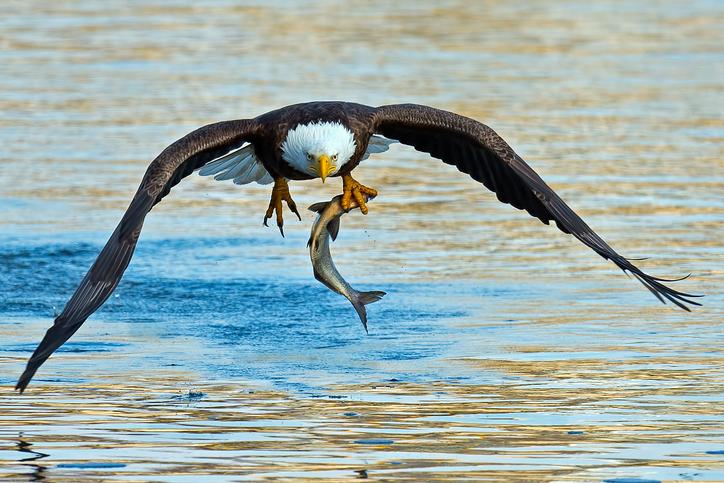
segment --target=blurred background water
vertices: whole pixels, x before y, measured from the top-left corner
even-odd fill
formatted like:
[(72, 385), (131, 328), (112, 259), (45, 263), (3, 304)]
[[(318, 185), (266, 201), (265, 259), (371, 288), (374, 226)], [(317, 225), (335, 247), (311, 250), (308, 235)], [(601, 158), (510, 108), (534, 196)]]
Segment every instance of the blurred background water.
[[(724, 8), (720, 1), (657, 2), (612, 0), (588, 5), (572, 1), (302, 2), (62, 2), (4, 1), (0, 26), (0, 479), (17, 480), (211, 481), (308, 478), (499, 479), (617, 481), (724, 480), (722, 242), (724, 215), (724, 47)], [(676, 287), (708, 296), (692, 314), (659, 305), (647, 291), (571, 238), (506, 205), (453, 168), (399, 145), (364, 162), (356, 171), (358, 180), (381, 191), (368, 216), (346, 215), (332, 253), (342, 273), (356, 288), (386, 290), (390, 295), (370, 308), (370, 335), (364, 333), (349, 303), (314, 281), (305, 246), (312, 213), (300, 223), (287, 214), (287, 239), (260, 225), (270, 187), (233, 185), (191, 175), (149, 215), (135, 258), (115, 294), (41, 370), (23, 397), (11, 391), (24, 363), (97, 254), (126, 207), (149, 161), (169, 143), (204, 123), (256, 115), (287, 104), (318, 99), (342, 99), (371, 104), (418, 102), (460, 112), (493, 126), (602, 236), (627, 257), (652, 257), (640, 265), (658, 276), (694, 275)], [(302, 207), (340, 192), (339, 181), (292, 183), (292, 194)]]

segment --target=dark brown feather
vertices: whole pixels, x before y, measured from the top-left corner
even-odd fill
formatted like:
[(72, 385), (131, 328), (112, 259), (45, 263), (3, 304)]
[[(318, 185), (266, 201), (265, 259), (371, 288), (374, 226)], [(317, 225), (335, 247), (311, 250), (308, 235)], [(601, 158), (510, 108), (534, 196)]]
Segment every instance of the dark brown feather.
[(667, 300), (688, 311), (688, 305), (701, 305), (690, 299), (698, 296), (677, 291), (661, 283), (673, 281), (657, 278), (645, 273), (615, 251), (580, 218), (500, 136), (487, 126), (472, 119), (450, 112), (413, 104), (380, 106), (375, 113), (372, 130), (389, 138), (400, 141), (456, 167), (494, 192), (499, 200), (524, 210), (547, 224), (553, 220), (561, 231), (571, 234), (604, 258), (612, 261), (623, 270), (631, 273), (662, 302)]
[(227, 153), (253, 138), (257, 125), (252, 121), (240, 120), (216, 123), (198, 129), (169, 146), (151, 163), (134, 198), (119, 224), (72, 296), (29, 360), (25, 370), (17, 382), (16, 389), (23, 391), (41, 365), (80, 328), (87, 318), (105, 302), (117, 286), (132, 257), (146, 215), (182, 178), (211, 160)]

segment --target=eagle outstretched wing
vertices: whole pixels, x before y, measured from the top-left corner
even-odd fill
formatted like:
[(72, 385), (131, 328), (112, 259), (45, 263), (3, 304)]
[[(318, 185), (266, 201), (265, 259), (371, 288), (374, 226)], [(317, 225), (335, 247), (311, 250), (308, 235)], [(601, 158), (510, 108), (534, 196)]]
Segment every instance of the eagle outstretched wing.
[(457, 167), (460, 171), (469, 175), (495, 193), (500, 201), (526, 211), (547, 224), (553, 220), (559, 229), (574, 236), (605, 259), (609, 259), (624, 271), (632, 274), (663, 303), (667, 300), (685, 310), (690, 310), (687, 305), (701, 305), (690, 299), (698, 296), (677, 291), (663, 284), (681, 279), (669, 280), (655, 277), (645, 273), (615, 251), (579, 217), (503, 139), (489, 127), (472, 119), (454, 113), (416, 104), (385, 105), (376, 109), (372, 123), (372, 132), (391, 138)]
[(22, 393), (39, 367), (78, 330), (85, 320), (103, 304), (115, 289), (129, 263), (135, 249), (146, 215), (180, 180), (210, 161), (252, 141), (257, 126), (254, 120), (233, 120), (208, 125), (194, 131), (167, 147), (150, 165), (134, 197), (119, 224), (72, 296), (29, 360), (25, 370), (16, 384), (16, 389)]

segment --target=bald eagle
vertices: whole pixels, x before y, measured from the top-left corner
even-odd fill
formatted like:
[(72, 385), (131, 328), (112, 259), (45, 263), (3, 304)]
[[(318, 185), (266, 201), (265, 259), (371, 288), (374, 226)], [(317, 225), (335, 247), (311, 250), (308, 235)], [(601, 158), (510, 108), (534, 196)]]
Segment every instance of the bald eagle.
[(662, 302), (669, 301), (688, 312), (688, 305), (701, 305), (691, 298), (698, 296), (676, 291), (662, 283), (676, 281), (649, 276), (616, 252), (579, 217), (505, 141), (486, 125), (461, 115), (421, 105), (404, 104), (373, 107), (347, 102), (312, 102), (289, 106), (263, 114), (255, 118), (220, 122), (201, 127), (168, 146), (149, 166), (137, 191), (116, 229), (90, 269), (31, 357), (16, 386), (22, 392), (42, 363), (75, 333), (85, 320), (105, 302), (119, 282), (133, 255), (146, 215), (182, 179), (198, 169), (201, 175), (214, 175), (217, 180), (232, 180), (236, 183), (273, 183), (271, 199), (264, 217), (264, 225), (273, 214), (283, 237), (282, 201), (299, 217), (298, 211), (289, 191), (288, 181), (342, 177), (342, 207), (348, 210), (352, 199), (356, 200), (364, 214), (368, 213), (365, 198), (376, 196), (377, 192), (355, 180), (351, 173), (357, 165), (371, 154), (385, 151), (393, 141), (411, 146), (457, 168), (496, 193), (498, 200), (525, 211), (547, 224), (553, 221), (562, 232), (572, 235), (601, 256), (635, 277)]

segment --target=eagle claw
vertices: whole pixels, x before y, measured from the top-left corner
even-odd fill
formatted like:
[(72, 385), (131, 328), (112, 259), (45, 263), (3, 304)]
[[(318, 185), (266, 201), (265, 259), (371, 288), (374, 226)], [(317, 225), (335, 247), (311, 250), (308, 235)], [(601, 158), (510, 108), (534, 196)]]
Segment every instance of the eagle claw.
[(351, 209), (351, 202), (353, 198), (357, 203), (362, 213), (366, 215), (368, 213), (368, 209), (366, 205), (366, 201), (376, 197), (378, 193), (375, 189), (367, 187), (355, 180), (348, 174), (342, 176), (343, 182), (343, 193), (341, 203), (342, 208), (347, 212)]
[(283, 223), (283, 218), (282, 201), (285, 201), (288, 207), (298, 218), (301, 222), (301, 217), (296, 205), (296, 204), (291, 197), (286, 179), (284, 178), (275, 178), (274, 185), (268, 208), (265, 214), (263, 222), (264, 226), (268, 226), (267, 220), (271, 218), (274, 213), (276, 213), (276, 222), (282, 236), (284, 238)]

